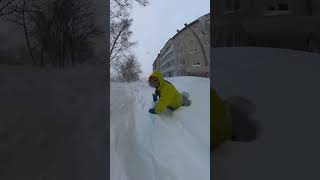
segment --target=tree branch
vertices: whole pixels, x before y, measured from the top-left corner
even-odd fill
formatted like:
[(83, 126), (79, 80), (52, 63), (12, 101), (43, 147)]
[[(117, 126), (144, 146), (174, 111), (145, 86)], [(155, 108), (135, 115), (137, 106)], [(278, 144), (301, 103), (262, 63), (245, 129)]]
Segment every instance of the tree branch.
[(113, 52), (113, 50), (117, 42), (117, 41), (124, 30), (125, 28), (125, 26), (123, 25), (116, 37), (113, 43), (112, 47), (110, 51), (110, 56)]
[[(0, 8), (0, 12), (4, 9), (8, 7), (8, 6), (14, 2), (16, 1), (14, 0), (12, 0), (6, 3), (6, 4), (1, 7)], [(0, 2), (1, 2), (1, 1), (0, 0)]]

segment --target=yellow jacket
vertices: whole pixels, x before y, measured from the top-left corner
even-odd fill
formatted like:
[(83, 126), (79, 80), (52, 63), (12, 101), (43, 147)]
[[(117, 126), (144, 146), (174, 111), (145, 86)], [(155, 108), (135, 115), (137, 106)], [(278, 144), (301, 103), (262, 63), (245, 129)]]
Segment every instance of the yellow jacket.
[(157, 90), (160, 94), (159, 97), (160, 97), (158, 102), (155, 105), (155, 111), (156, 113), (160, 113), (162, 112), (169, 106), (175, 109), (181, 106), (182, 104), (182, 96), (170, 82), (166, 81), (163, 77), (162, 73), (158, 71), (154, 71), (151, 76), (154, 76), (158, 78), (160, 82), (160, 84), (158, 88), (156, 88), (156, 92)]
[(230, 115), (228, 106), (224, 103), (222, 99), (219, 97), (214, 89), (210, 89), (210, 109), (211, 114), (210, 115), (211, 119), (210, 126), (211, 149), (213, 149), (214, 150), (217, 146), (225, 141), (230, 139), (232, 135), (231, 117)]

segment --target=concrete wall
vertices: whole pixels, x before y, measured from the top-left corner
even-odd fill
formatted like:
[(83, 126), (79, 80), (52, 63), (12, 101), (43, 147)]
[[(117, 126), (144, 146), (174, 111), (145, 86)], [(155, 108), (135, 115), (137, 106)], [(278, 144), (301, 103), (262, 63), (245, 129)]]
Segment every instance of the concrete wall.
[[(202, 33), (201, 27), (199, 23), (195, 23), (188, 27), (180, 34), (174, 39), (176, 48), (175, 50), (177, 59), (177, 63), (179, 63), (179, 70), (178, 74), (181, 75), (188, 75), (188, 71), (190, 73), (188, 69), (188, 68), (193, 67), (194, 64), (198, 63), (202, 66), (207, 66), (208, 64), (209, 58), (209, 41), (208, 43), (209, 37), (207, 41), (204, 41), (205, 37)], [(209, 32), (204, 32), (207, 33)], [(206, 48), (208, 49), (203, 49)], [(185, 72), (187, 73), (182, 73)]]
[[(203, 16), (199, 20), (195, 21), (190, 24), (185, 24), (185, 26), (182, 30), (178, 31), (176, 35), (167, 42), (160, 52), (160, 68), (166, 77), (166, 73), (171, 72), (171, 76), (174, 75), (187, 75), (204, 76), (208, 75), (209, 67), (208, 69), (210, 55), (209, 51), (210, 45), (210, 16)], [(166, 58), (167, 54), (171, 52), (172, 49), (173, 57), (169, 59)], [(165, 64), (169, 62), (170, 61), (171, 65), (166, 67), (162, 67), (161, 64)], [(198, 63), (201, 66), (194, 66)], [(169, 48), (168, 51), (165, 49)]]
[[(279, 12), (271, 11), (266, 15), (265, 6), (272, 1), (268, 0), (255, 1), (253, 0), (240, 0), (240, 10), (232, 13), (225, 13), (225, 2), (217, 1), (214, 2), (216, 7), (215, 14), (214, 29), (215, 27), (213, 47), (236, 46), (254, 46), (269, 47), (284, 48), (300, 50), (310, 50), (309, 46), (315, 46), (310, 49), (319, 49), (318, 44), (320, 44), (319, 40), (320, 24), (319, 25), (320, 19), (317, 14), (320, 9), (320, 2), (312, 0), (288, 0), (288, 7), (289, 11), (283, 11)], [(236, 43), (229, 43), (234, 38), (230, 37), (233, 34), (231, 32), (237, 32)], [(310, 32), (314, 33), (310, 37)]]

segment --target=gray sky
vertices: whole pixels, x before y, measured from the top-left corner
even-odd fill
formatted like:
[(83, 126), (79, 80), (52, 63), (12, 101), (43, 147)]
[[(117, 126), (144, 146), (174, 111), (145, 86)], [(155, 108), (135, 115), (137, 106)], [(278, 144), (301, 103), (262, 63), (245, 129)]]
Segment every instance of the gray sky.
[(206, 14), (210, 12), (210, 0), (149, 0), (150, 2), (148, 6), (144, 7), (138, 6), (136, 3), (132, 9), (131, 16), (133, 19), (133, 24), (131, 30), (133, 31), (132, 40), (139, 43), (133, 48), (133, 52), (137, 55), (138, 59), (142, 66), (143, 73), (142, 76), (147, 77), (152, 71), (152, 64), (155, 59), (157, 55), (168, 39), (172, 37), (176, 32), (177, 29), (181, 29), (184, 27), (184, 23), (190, 23), (195, 20), (201, 16)]

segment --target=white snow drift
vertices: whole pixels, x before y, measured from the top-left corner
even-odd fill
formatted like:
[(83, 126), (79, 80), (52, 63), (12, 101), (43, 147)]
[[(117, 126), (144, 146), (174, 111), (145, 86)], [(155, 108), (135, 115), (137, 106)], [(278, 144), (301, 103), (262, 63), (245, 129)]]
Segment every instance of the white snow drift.
[(111, 83), (111, 121), (110, 134), (111, 180), (193, 180), (197, 179), (206, 180), (210, 180), (210, 128), (209, 113), (210, 103), (209, 94), (210, 80), (206, 78), (190, 77), (167, 78), (177, 87), (178, 91), (185, 91), (190, 94), (193, 104), (189, 107), (182, 107), (172, 113), (167, 112), (162, 115), (153, 115), (148, 112), (149, 108), (153, 108), (152, 94), (155, 90), (148, 86), (146, 82), (128, 83)]
[(106, 88), (109, 83), (105, 81), (103, 67), (85, 65), (72, 68), (59, 69), (47, 68), (40, 68), (28, 66), (16, 66), (0, 65), (0, 178), (1, 180), (8, 179), (22, 179), (26, 180), (45, 179), (51, 179), (68, 180), (75, 179), (79, 180), (98, 179), (107, 179), (106, 168), (106, 155), (107, 149), (105, 135), (108, 115), (107, 112), (108, 105)]
[(271, 179), (289, 179), (293, 180), (304, 179), (320, 179), (319, 168), (318, 164), (320, 160), (319, 154), (320, 150), (319, 140), (320, 134), (320, 117), (319, 113), (320, 87), (319, 81), (320, 75), (320, 55), (312, 53), (282, 49), (262, 48), (239, 48), (222, 48), (212, 49), (212, 55), (214, 63), (213, 72), (213, 83), (222, 97), (227, 97), (237, 95), (248, 97), (256, 104), (256, 113), (254, 117), (261, 124), (262, 130), (260, 139), (254, 143), (228, 143), (216, 152), (213, 159), (213, 178), (221, 180), (250, 179), (270, 180)]

